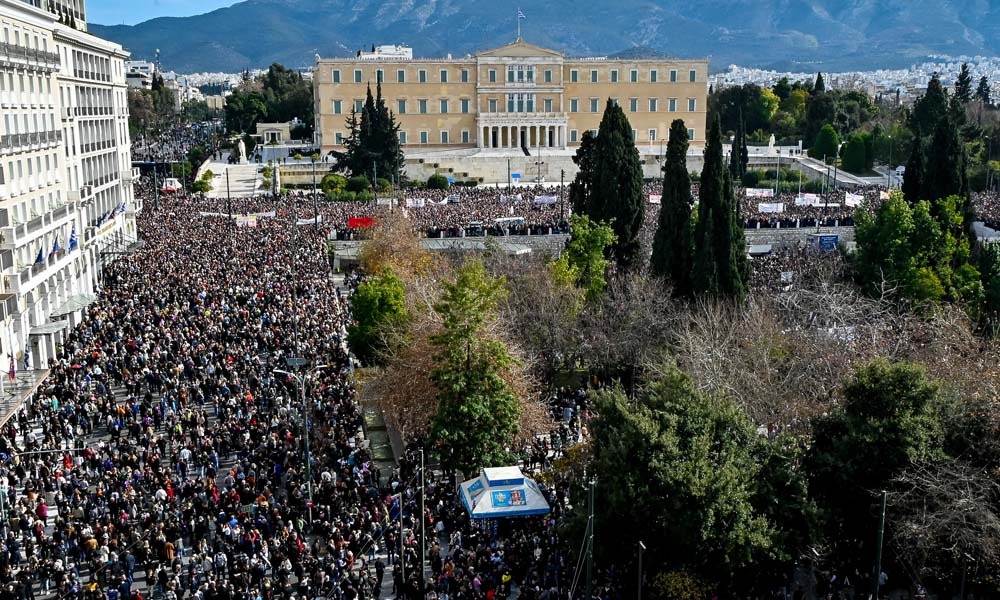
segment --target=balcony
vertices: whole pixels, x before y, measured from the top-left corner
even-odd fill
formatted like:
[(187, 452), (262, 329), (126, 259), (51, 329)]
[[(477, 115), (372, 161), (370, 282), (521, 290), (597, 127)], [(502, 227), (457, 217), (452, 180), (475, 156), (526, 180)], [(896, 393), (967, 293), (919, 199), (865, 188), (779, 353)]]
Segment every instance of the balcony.
[(53, 72), (58, 70), (60, 66), (60, 60), (59, 55), (55, 53), (29, 49), (21, 46), (0, 42), (0, 66), (15, 69), (26, 69), (44, 72)]
[(52, 130), (32, 133), (10, 134), (0, 136), (0, 154), (5, 153), (10, 153), (16, 151), (24, 151), (37, 150), (52, 146), (61, 144), (63, 137), (62, 130)]
[(7, 225), (8, 217), (6, 211), (0, 212), (0, 234), (3, 238), (2, 248), (11, 250), (27, 242), (36, 237), (38, 232), (46, 228), (61, 224), (73, 215), (73, 207), (69, 202), (54, 210), (33, 218), (27, 222)]
[(18, 273), (9, 277), (4, 276), (5, 292), (13, 294), (22, 294), (33, 288), (44, 278), (44, 274), (54, 269), (61, 268), (73, 260), (72, 253), (63, 248), (58, 251), (51, 253), (40, 263), (35, 263), (25, 267), (21, 267)]
[(480, 112), (477, 116), (477, 120), (480, 127), (490, 126), (511, 125), (565, 125), (568, 120), (568, 113), (560, 112)]

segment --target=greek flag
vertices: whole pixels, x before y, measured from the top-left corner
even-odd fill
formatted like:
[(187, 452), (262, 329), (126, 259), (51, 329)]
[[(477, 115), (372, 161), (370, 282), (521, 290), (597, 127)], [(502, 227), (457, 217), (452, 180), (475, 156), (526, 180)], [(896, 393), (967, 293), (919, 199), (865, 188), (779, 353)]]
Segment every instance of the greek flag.
[(53, 254), (59, 252), (60, 248), (59, 241), (58, 237), (54, 240), (54, 245), (52, 251)]
[(40, 247), (39, 250), (38, 254), (36, 258), (36, 264), (40, 264), (45, 262), (44, 252), (42, 247)]
[(71, 231), (68, 248), (70, 252), (71, 251), (75, 250), (78, 245), (78, 241), (77, 236), (75, 229), (75, 224)]
[(517, 18), (520, 19), (526, 19), (526, 17), (522, 11), (518, 8), (517, 13)]

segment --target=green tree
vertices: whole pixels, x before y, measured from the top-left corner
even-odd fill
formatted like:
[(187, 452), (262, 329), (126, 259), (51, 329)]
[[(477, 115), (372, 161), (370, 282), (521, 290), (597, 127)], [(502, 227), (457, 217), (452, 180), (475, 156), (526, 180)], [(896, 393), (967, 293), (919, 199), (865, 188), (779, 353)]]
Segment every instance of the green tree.
[(774, 93), (782, 102), (789, 98), (792, 92), (792, 87), (787, 77), (783, 77), (771, 88)]
[(970, 243), (965, 228), (962, 210), (964, 200), (954, 196), (930, 202), (923, 200), (911, 205), (896, 193), (873, 216), (860, 210), (856, 217), (856, 239), (859, 247), (854, 260), (855, 271), (862, 286), (872, 294), (881, 294), (886, 287), (898, 287), (902, 297), (918, 302), (963, 301), (973, 307), (979, 306), (983, 293), (979, 273), (971, 263)]
[(972, 99), (972, 77), (967, 63), (962, 63), (960, 72), (956, 79), (954, 90), (954, 95), (957, 100), (964, 105), (969, 103)]
[(343, 154), (338, 154), (338, 161), (353, 175), (365, 175), (370, 182), (378, 176), (395, 179), (399, 177), (403, 163), (403, 155), (399, 139), (399, 125), (394, 114), (388, 109), (382, 94), (381, 83), (377, 83), (375, 97), (369, 85), (360, 115), (353, 110), (347, 121), (349, 136), (345, 143), (345, 150)]
[(766, 88), (761, 90), (756, 107), (759, 118), (766, 123), (770, 123), (780, 106), (780, 98), (771, 90)]
[(652, 247), (651, 269), (653, 273), (666, 279), (671, 283), (675, 294), (681, 297), (687, 297), (691, 295), (692, 260), (692, 225), (691, 221), (692, 203), (690, 178), (686, 165), (688, 144), (687, 128), (682, 119), (672, 121), (664, 167), (662, 198), (657, 228)]
[(985, 106), (991, 106), (991, 95), (988, 77), (985, 75), (980, 79), (975, 96), (977, 100), (981, 102)]
[(582, 135), (581, 142), (573, 157), (573, 161), (578, 166), (578, 173), (569, 187), (569, 195), (572, 208), (574, 213), (595, 214), (598, 210), (593, 192), (593, 175), (596, 170), (596, 139), (590, 130), (586, 130)]
[(364, 280), (351, 296), (351, 313), (353, 321), (348, 330), (347, 342), (350, 349), (365, 364), (377, 363), (387, 349), (386, 340), (390, 328), (399, 326), (405, 323), (408, 317), (405, 301), (405, 288), (403, 282), (388, 269)]
[(564, 272), (570, 274), (574, 284), (583, 290), (588, 300), (596, 300), (603, 292), (607, 284), (605, 275), (610, 262), (605, 258), (607, 250), (616, 241), (613, 229), (605, 223), (595, 223), (588, 216), (575, 214), (570, 217), (572, 235), (559, 259), (563, 264), (557, 268), (557, 272)]
[[(640, 243), (639, 236), (644, 217), (645, 201), (642, 191), (642, 170), (638, 152), (633, 139), (632, 129), (621, 107), (609, 98), (599, 128), (599, 133), (591, 148), (578, 150), (582, 164), (573, 201), (582, 205), (583, 210), (593, 221), (610, 223), (615, 232), (616, 242), (611, 252), (615, 260), (626, 267), (636, 266), (640, 258)], [(592, 170), (582, 173), (585, 166)]]
[(503, 342), (489, 334), (484, 326), (495, 316), (498, 304), (507, 294), (505, 278), (492, 278), (480, 261), (471, 261), (459, 268), (455, 280), (442, 282), (443, 296), (433, 308), (443, 321), (442, 332), (432, 337), (436, 364), (430, 376), (438, 388), (439, 409), (432, 422), (430, 436), (445, 469), (456, 469), (467, 475), (482, 467), (505, 465), (511, 458), (509, 448), (519, 428), (520, 407), (518, 399), (503, 376), (514, 364), (514, 360)]
[[(877, 490), (891, 490), (895, 479), (913, 464), (943, 458), (942, 402), (938, 385), (929, 379), (921, 367), (904, 363), (891, 363), (879, 360), (860, 368), (844, 387), (842, 404), (831, 412), (813, 421), (813, 438), (806, 464), (810, 479), (810, 490), (823, 515), (827, 540), (833, 544), (837, 558), (858, 563), (858, 547), (870, 547), (875, 543)], [(871, 557), (865, 554), (861, 562), (867, 564)]]
[[(787, 550), (774, 547), (781, 534), (765, 515), (766, 507), (776, 507), (787, 494), (765, 498), (763, 483), (778, 479), (763, 472), (768, 467), (791, 474), (795, 471), (772, 453), (745, 414), (729, 400), (705, 397), (677, 368), (671, 368), (643, 389), (637, 402), (631, 402), (621, 388), (606, 389), (596, 394), (597, 416), (592, 423), (593, 474), (597, 482), (596, 533), (598, 557), (613, 561), (631, 555), (638, 539), (646, 543), (648, 564), (659, 565), (661, 570), (688, 569), (716, 584), (732, 581), (742, 570), (769, 555)], [(801, 476), (795, 475), (783, 485), (795, 487)], [(575, 505), (579, 514), (587, 510), (584, 502)]]
[(926, 92), (915, 104), (910, 119), (912, 129), (926, 139), (930, 139), (935, 134), (939, 121), (947, 116), (948, 110), (948, 98), (936, 73), (930, 81)]
[(926, 175), (923, 182), (922, 199), (935, 200), (953, 195), (968, 197), (968, 186), (965, 148), (960, 138), (958, 129), (949, 117), (938, 120), (931, 143), (927, 151)]
[(926, 162), (925, 158), (923, 145), (919, 130), (916, 130), (913, 138), (910, 155), (906, 165), (901, 189), (904, 199), (909, 203), (914, 204), (923, 198), (924, 187), (925, 167)]
[(833, 95), (829, 93), (814, 93), (808, 100), (806, 105), (805, 122), (803, 134), (803, 138), (807, 143), (816, 140), (821, 129), (826, 125), (834, 123), (837, 117), (837, 104)]
[(350, 178), (346, 182), (346, 190), (352, 192), (356, 193), (365, 191), (371, 189), (371, 183), (367, 177), (363, 175), (357, 175)]
[(427, 181), (426, 187), (429, 189), (434, 189), (445, 190), (449, 188), (449, 184), (448, 179), (444, 175), (438, 174), (434, 174), (429, 177)]
[(821, 94), (826, 92), (825, 83), (824, 79), (821, 72), (818, 72), (813, 88), (813, 92), (817, 94)]
[(697, 222), (695, 228), (692, 284), (694, 293), (699, 296), (732, 298), (740, 302), (744, 298), (748, 273), (743, 227), (738, 219), (736, 202), (729, 173), (724, 164), (720, 126), (717, 120), (712, 125), (707, 141), (703, 170), (701, 175)]
[(248, 133), (266, 116), (267, 108), (263, 97), (259, 92), (237, 90), (227, 97), (225, 109), (225, 124), (228, 131), (233, 133), (237, 132)]
[(342, 175), (334, 173), (328, 173), (321, 179), (320, 186), (323, 192), (328, 195), (339, 193), (345, 191), (347, 186), (347, 178)]
[(814, 144), (810, 147), (808, 152), (809, 156), (819, 159), (835, 160), (839, 155), (840, 139), (836, 131), (832, 125), (828, 124), (822, 127), (816, 137)]
[(981, 273), (984, 295), (983, 308), (981, 312), (980, 321), (990, 335), (997, 336), (1000, 331), (1000, 243), (986, 243), (981, 249), (979, 259), (979, 269)]
[(844, 149), (842, 163), (842, 168), (849, 172), (857, 174), (863, 173), (866, 169), (867, 165), (867, 157), (865, 137), (859, 134), (855, 134), (850, 137)]

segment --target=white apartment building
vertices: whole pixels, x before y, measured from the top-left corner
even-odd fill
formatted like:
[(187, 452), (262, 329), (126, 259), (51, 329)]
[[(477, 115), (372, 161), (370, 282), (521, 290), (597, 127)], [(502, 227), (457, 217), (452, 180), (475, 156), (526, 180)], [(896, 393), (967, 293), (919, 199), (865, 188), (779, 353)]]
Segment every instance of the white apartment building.
[[(124, 61), (129, 55), (119, 47), (78, 30), (57, 23), (57, 14), (38, 8), (33, 1), (0, 0), (0, 237), (0, 362), (6, 371), (8, 355), (13, 354), (20, 370), (26, 361), (38, 369), (45, 366), (94, 295), (102, 262), (135, 239), (135, 211), (139, 209), (133, 199)], [(82, 0), (72, 5), (82, 16), (84, 8)]]

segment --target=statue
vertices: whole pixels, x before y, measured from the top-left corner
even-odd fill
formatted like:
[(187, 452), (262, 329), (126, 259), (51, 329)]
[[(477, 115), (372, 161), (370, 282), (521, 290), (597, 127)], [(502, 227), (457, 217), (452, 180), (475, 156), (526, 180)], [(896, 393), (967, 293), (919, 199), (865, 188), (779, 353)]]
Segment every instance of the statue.
[(771, 134), (769, 140), (768, 144), (769, 148), (773, 150), (776, 140), (774, 134)]
[(247, 158), (246, 147), (244, 141), (240, 139), (237, 146), (238, 160), (239, 164), (247, 164)]

